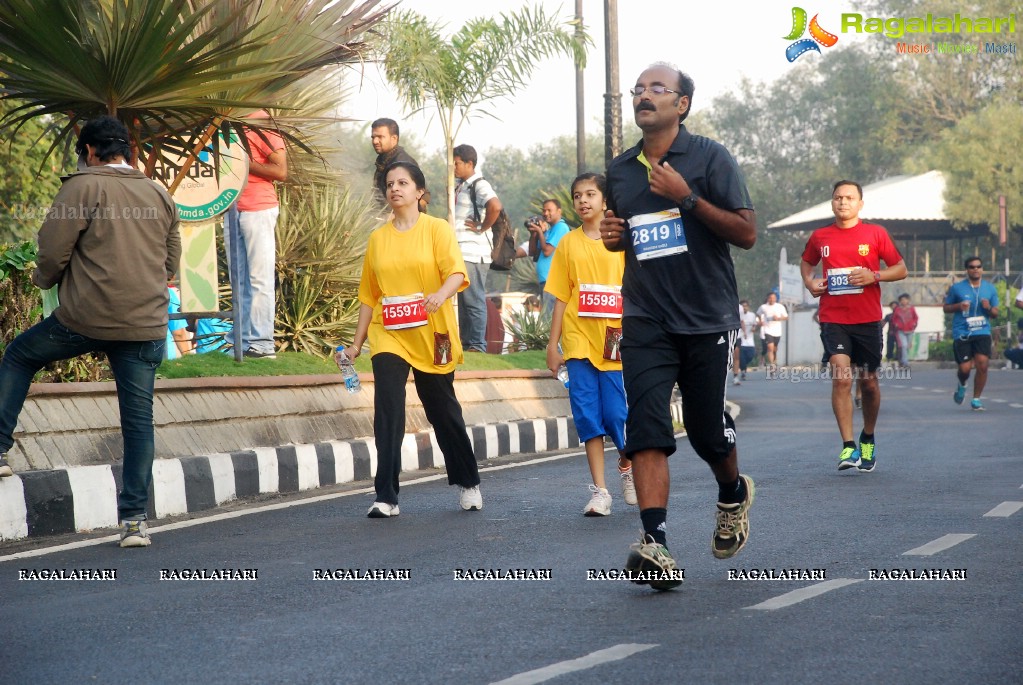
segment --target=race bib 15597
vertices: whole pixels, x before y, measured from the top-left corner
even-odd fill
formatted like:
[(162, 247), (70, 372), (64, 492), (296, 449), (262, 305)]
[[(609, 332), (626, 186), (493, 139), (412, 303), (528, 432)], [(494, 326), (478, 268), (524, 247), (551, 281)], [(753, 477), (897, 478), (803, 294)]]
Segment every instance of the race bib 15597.
[(423, 293), (416, 293), (409, 295), (384, 297), (382, 301), (382, 316), (384, 328), (390, 330), (404, 329), (421, 326), (427, 324), (427, 313), (425, 309)]

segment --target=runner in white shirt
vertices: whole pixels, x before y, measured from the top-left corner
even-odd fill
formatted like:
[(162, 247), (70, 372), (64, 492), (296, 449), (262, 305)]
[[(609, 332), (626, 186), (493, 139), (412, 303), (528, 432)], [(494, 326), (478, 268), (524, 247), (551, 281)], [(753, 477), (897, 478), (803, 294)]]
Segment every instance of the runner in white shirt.
[(757, 326), (757, 315), (749, 309), (749, 300), (741, 300), (740, 305), (742, 312), (740, 319), (739, 342), (739, 369), (741, 373), (740, 381), (746, 380), (748, 366), (756, 355), (756, 346), (754, 332)]
[(775, 373), (777, 369), (776, 360), (777, 346), (782, 335), (783, 327), (782, 322), (788, 318), (787, 310), (783, 305), (777, 302), (777, 297), (774, 292), (770, 292), (765, 303), (758, 308), (757, 313), (758, 321), (762, 327), (767, 346), (767, 355), (768, 375)]

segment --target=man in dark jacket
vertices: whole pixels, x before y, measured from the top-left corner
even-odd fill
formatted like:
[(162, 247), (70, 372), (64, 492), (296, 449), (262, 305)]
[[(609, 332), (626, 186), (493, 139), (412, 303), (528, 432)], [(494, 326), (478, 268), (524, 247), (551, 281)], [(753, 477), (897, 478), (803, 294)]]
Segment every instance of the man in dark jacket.
[(389, 165), (399, 161), (404, 161), (419, 166), (417, 161), (399, 145), (399, 126), (394, 120), (387, 118), (380, 118), (371, 123), (371, 143), (377, 155), (373, 181), (374, 187), (379, 194), (378, 199), (382, 202), (383, 206), (387, 206), (385, 180), (385, 171)]
[(164, 357), (168, 315), (168, 281), (176, 272), (181, 250), (176, 206), (167, 191), (128, 164), (131, 155), (128, 130), (116, 118), (105, 116), (89, 121), (81, 131), (76, 150), (87, 167), (69, 177), (59, 191), (39, 232), (37, 266), (32, 281), (43, 290), (58, 285), (59, 307), (47, 318), (15, 338), (6, 349), (0, 368), (0, 477), (13, 475), (6, 454), (14, 446), (13, 433), (34, 374), (46, 364), (92, 352), (104, 352), (108, 358), (118, 393), (123, 443), (123, 487), (117, 498), (122, 547), (139, 547), (151, 544), (145, 521), (154, 454), (153, 393), (156, 370)]

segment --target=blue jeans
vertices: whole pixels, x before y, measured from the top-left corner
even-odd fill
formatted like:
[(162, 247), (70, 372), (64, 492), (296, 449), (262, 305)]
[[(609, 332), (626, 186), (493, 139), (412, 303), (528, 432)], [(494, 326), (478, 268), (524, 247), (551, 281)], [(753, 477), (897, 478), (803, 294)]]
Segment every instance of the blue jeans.
[(123, 443), (123, 488), (118, 497), (118, 518), (145, 517), (154, 455), (153, 395), (156, 370), (164, 356), (166, 339), (143, 341), (99, 340), (84, 336), (66, 328), (52, 315), (15, 338), (5, 350), (0, 367), (0, 452), (6, 452), (14, 445), (13, 434), (33, 377), (44, 366), (50, 362), (72, 358), (88, 352), (102, 352), (107, 355), (114, 377), (118, 397)]
[[(242, 292), (239, 300), (245, 304), (241, 340), (243, 350), (252, 350), (262, 353), (274, 353), (275, 293), (275, 230), (280, 207), (248, 212), (238, 211), (238, 224), (241, 243), (240, 262), (237, 266)], [(232, 253), (231, 246), (231, 232), (225, 229), (225, 248), (230, 263)], [(238, 345), (233, 331), (228, 336), (231, 341)], [(240, 285), (232, 283), (232, 290)]]
[(459, 329), (463, 350), (473, 350), (485, 353), (487, 349), (486, 340), (487, 313), (486, 294), (486, 281), (489, 271), (490, 265), (478, 262), (474, 263), (466, 262), (467, 275), (470, 282), (470, 286), (458, 294), (458, 309)]

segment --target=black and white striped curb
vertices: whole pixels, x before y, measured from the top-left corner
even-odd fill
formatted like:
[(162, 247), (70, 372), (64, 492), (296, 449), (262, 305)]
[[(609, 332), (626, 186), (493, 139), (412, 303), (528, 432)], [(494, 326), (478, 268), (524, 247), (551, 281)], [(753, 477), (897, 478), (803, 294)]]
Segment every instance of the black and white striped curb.
[[(298, 492), (331, 485), (373, 479), (377, 457), (373, 438), (252, 449), (236, 452), (155, 460), (149, 496), (148, 517), (154, 519), (206, 510), (237, 499), (268, 493)], [(117, 492), (121, 485), (121, 465), (98, 465), (22, 472), (0, 480), (0, 541), (117, 527)], [(557, 417), (466, 427), (478, 463), (498, 456), (566, 449), (580, 445), (572, 417)], [(402, 472), (444, 466), (443, 458), (432, 430), (405, 435), (401, 451)]]

